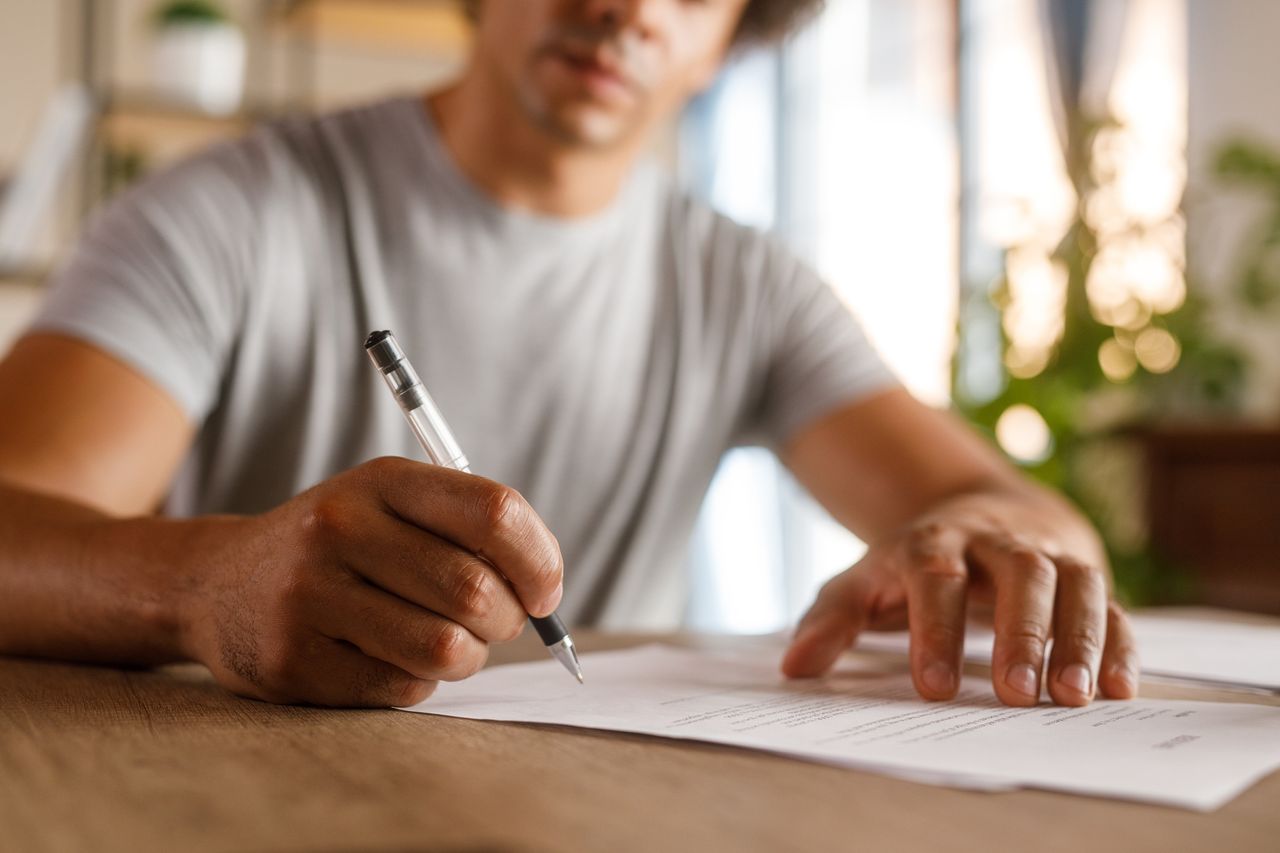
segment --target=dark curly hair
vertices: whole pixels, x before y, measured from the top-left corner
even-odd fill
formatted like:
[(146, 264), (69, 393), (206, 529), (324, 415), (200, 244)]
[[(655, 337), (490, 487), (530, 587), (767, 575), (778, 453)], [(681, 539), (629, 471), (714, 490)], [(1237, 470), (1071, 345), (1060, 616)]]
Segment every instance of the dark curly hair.
[(740, 20), (733, 40), (734, 46), (767, 44), (779, 41), (794, 32), (822, 11), (826, 0), (749, 0)]
[[(733, 40), (734, 47), (763, 45), (781, 40), (799, 28), (819, 13), (825, 5), (825, 0), (748, 0), (738, 24)], [(466, 16), (474, 21), (477, 16), (481, 0), (458, 0)]]

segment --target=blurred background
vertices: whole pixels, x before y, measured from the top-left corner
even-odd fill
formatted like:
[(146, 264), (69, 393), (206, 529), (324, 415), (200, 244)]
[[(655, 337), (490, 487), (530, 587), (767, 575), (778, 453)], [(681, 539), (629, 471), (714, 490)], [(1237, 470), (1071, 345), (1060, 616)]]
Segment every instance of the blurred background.
[[(1280, 98), (1279, 3), (1272, 0), (828, 0), (826, 12), (785, 45), (734, 57), (718, 80), (655, 144), (654, 155), (685, 185), (740, 221), (777, 231), (833, 283), (911, 390), (931, 405), (955, 407), (1031, 474), (1069, 493), (1103, 530), (1122, 597), (1132, 604), (1197, 602), (1280, 614)], [(121, 187), (213, 141), (241, 134), (256, 121), (290, 112), (320, 110), (445, 83), (466, 61), (469, 29), (451, 0), (47, 0), (0, 0), (0, 352), (19, 332), (88, 215)], [(704, 507), (689, 558), (691, 628), (768, 632), (793, 621), (827, 578), (856, 561), (864, 546), (811, 504), (766, 451), (742, 448), (727, 456)]]

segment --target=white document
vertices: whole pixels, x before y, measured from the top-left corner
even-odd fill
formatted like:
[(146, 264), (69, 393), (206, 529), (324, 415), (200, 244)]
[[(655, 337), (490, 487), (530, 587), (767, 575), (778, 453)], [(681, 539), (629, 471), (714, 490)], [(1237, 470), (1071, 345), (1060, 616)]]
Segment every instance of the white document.
[(956, 701), (928, 703), (917, 698), (907, 674), (857, 671), (848, 660), (826, 678), (792, 681), (779, 675), (777, 654), (709, 652), (650, 646), (627, 651), (584, 655), (585, 686), (574, 683), (554, 660), (495, 667), (462, 682), (441, 684), (435, 695), (409, 711), (465, 718), (568, 725), (729, 744), (892, 774), (920, 781), (983, 789), (1030, 787), (1147, 801), (1203, 810), (1215, 809), (1280, 764), (1280, 708), (1255, 705), (1162, 700), (1098, 701), (1083, 709), (1044, 705), (1023, 709), (999, 705), (986, 678), (965, 678)]
[[(1280, 694), (1280, 627), (1136, 614), (1130, 616), (1138, 645), (1143, 677), (1171, 681), (1188, 681), (1211, 686), (1238, 688)], [(856, 649), (907, 653), (909, 635), (904, 632), (865, 632), (858, 639)], [(966, 630), (965, 657), (973, 662), (990, 663), (994, 635), (989, 628), (971, 625)]]

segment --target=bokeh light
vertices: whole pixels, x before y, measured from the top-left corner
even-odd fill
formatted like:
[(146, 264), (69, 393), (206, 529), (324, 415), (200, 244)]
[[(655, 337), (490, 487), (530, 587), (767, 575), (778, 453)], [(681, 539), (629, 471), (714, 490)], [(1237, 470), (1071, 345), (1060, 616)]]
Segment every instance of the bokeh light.
[(1104, 374), (1110, 381), (1118, 383), (1126, 381), (1133, 375), (1137, 367), (1137, 361), (1132, 348), (1113, 337), (1104, 341), (1099, 350), (1098, 356), (1100, 366)]
[(1172, 333), (1165, 329), (1157, 327), (1148, 327), (1138, 334), (1134, 342), (1134, 355), (1143, 368), (1153, 373), (1166, 373), (1175, 367), (1181, 357), (1181, 346)]
[[(1110, 381), (1125, 382), (1140, 367), (1155, 373), (1170, 371), (1178, 362), (1181, 348), (1171, 334), (1152, 325), (1183, 306), (1187, 298), (1185, 222), (1179, 210), (1186, 183), (1186, 8), (1179, 0), (1131, 0), (1104, 109), (1111, 122), (1097, 129), (1091, 143), (1089, 168), (1092, 181), (1078, 207), (1097, 244), (1083, 286), (1093, 318), (1116, 331), (1116, 338), (1099, 346), (1099, 365)], [(1051, 255), (1065, 230), (1057, 214), (1064, 173), (1058, 164), (1050, 166), (1025, 154), (1004, 172), (1030, 172), (1035, 161), (1039, 182), (1027, 180), (1023, 187), (1035, 187), (1051, 204), (1013, 193), (987, 208), (987, 234), (1006, 239), (1006, 290), (1003, 324), (1006, 340), (1005, 365), (1011, 377), (1033, 378), (1051, 362), (1063, 330), (1067, 272)], [(1021, 93), (1027, 110), (1043, 107)], [(1019, 142), (1025, 146), (1037, 140), (1024, 136)], [(1006, 93), (1013, 97), (1020, 91), (1012, 85)]]
[(1036, 463), (1048, 458), (1053, 448), (1053, 439), (1046, 421), (1036, 409), (1024, 404), (1014, 404), (1002, 413), (996, 424), (996, 435), (999, 445), (1011, 457), (1023, 463)]

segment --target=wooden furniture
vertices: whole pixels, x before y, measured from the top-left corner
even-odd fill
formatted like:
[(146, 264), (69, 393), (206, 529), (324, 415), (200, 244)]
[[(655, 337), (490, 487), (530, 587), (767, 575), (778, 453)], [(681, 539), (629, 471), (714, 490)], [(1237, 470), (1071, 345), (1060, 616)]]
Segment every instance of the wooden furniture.
[(470, 42), (469, 28), (456, 0), (284, 0), (273, 0), (273, 13), (279, 25), (326, 39), (334, 39), (378, 47), (387, 46), (425, 50), (437, 54), (462, 54)]
[[(213, 115), (188, 104), (171, 101), (146, 88), (122, 88), (117, 77), (122, 32), (134, 27), (121, 27), (124, 10), (137, 15), (139, 6), (114, 0), (61, 0), (59, 7), (65, 33), (61, 47), (70, 79), (83, 85), (94, 98), (97, 110), (92, 133), (77, 164), (74, 179), (77, 215), (59, 217), (55, 255), (18, 270), (0, 269), (0, 300), (22, 299), (26, 288), (43, 285), (65, 247), (70, 245), (87, 215), (107, 197), (145, 171), (170, 163), (218, 141), (239, 136), (260, 120), (318, 107), (320, 55), (329, 45), (366, 57), (431, 57), (433, 62), (460, 62), (470, 47), (470, 28), (456, 0), (245, 0), (233, 4), (249, 48), (245, 103), (231, 115)], [(7, 341), (0, 338), (0, 353)]]
[(137, 153), (154, 165), (170, 162), (219, 140), (240, 135), (256, 121), (277, 114), (314, 109), (318, 100), (318, 54), (323, 45), (338, 44), (372, 55), (406, 53), (456, 61), (466, 54), (470, 40), (469, 26), (455, 0), (251, 0), (249, 14), (236, 22), (245, 30), (250, 52), (245, 106), (231, 115), (211, 115), (189, 105), (168, 101), (149, 91), (121, 90), (115, 81), (117, 0), (70, 0), (70, 18), (76, 23), (75, 64), (78, 76), (101, 104), (96, 134), (86, 159), (82, 207), (87, 212), (113, 189), (103, 177), (111, 151)]
[(1280, 615), (1280, 426), (1272, 428), (1162, 428), (1143, 433), (1148, 465), (1148, 513), (1152, 551), (1162, 559), (1189, 574), (1196, 603)]
[[(1275, 851), (1280, 832), (1280, 773), (1273, 774), (1215, 813), (1205, 814), (1124, 802), (1034, 791), (994, 794), (947, 789), (727, 747), (564, 728), (459, 720), (387, 711), (342, 711), (268, 705), (235, 697), (218, 687), (203, 668), (189, 665), (137, 671), (0, 658), (0, 848), (18, 851), (303, 851), (957, 850), (962, 851)], [(1143, 685), (1144, 695), (1280, 703), (1272, 698)], [(495, 662), (544, 656), (528, 630), (519, 642), (495, 650)], [(628, 646), (641, 638), (574, 633), (587, 650)]]

